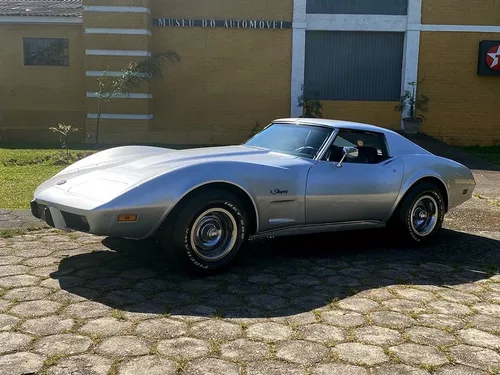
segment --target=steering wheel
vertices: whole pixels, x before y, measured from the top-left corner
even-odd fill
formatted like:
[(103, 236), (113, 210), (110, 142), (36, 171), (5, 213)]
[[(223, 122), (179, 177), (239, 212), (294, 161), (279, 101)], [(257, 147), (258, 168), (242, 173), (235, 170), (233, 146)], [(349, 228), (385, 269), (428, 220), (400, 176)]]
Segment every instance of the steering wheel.
[(317, 149), (311, 146), (303, 146), (294, 150), (294, 152), (303, 153), (305, 153), (313, 155), (318, 151)]

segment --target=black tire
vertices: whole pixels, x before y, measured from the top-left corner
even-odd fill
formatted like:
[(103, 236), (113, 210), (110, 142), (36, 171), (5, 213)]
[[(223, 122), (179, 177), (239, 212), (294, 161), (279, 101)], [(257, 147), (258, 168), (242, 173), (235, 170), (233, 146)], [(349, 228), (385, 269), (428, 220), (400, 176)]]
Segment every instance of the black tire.
[[(436, 238), (442, 226), (445, 213), (445, 204), (442, 194), (437, 186), (428, 182), (421, 182), (412, 187), (404, 197), (400, 205), (400, 208), (394, 219), (399, 234), (401, 234), (406, 243), (416, 246), (424, 246), (433, 242)], [(422, 221), (423, 225), (417, 225)]]
[[(234, 258), (247, 238), (248, 233), (248, 220), (242, 204), (234, 195), (227, 191), (221, 190), (208, 190), (200, 193), (186, 201), (176, 208), (161, 230), (160, 239), (163, 248), (170, 253), (171, 257), (185, 272), (201, 275), (217, 273), (226, 269)], [(222, 253), (219, 258), (215, 255), (210, 257), (207, 250), (202, 247), (202, 237), (208, 241), (216, 233), (228, 246), (220, 246)], [(196, 232), (204, 235), (197, 235), (193, 231), (195, 225), (199, 230)], [(215, 230), (220, 227), (226, 227), (226, 230)], [(199, 227), (203, 222), (207, 223), (204, 227)], [(198, 240), (201, 246), (195, 246)]]

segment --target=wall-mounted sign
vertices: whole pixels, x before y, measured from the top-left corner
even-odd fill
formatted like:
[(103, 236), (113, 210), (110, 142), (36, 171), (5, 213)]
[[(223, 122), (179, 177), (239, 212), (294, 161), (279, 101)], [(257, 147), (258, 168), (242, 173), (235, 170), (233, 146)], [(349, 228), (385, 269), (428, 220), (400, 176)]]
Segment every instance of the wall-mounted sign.
[(479, 47), (479, 51), (477, 73), (479, 75), (500, 76), (500, 41), (485, 40), (480, 42)]
[(290, 29), (292, 26), (292, 22), (287, 21), (265, 20), (226, 20), (204, 19), (188, 19), (166, 18), (156, 18), (152, 20), (154, 26), (162, 27), (191, 28), (195, 27), (208, 28), (248, 29), (271, 29), (275, 30)]

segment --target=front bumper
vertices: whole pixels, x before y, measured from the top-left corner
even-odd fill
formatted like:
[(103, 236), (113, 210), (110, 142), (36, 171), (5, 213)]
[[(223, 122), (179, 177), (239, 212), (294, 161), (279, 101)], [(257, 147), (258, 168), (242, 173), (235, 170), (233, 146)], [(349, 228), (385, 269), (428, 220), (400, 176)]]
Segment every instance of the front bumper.
[[(81, 215), (54, 208), (50, 209), (47, 205), (40, 204), (33, 199), (30, 203), (31, 211), (32, 215), (37, 218), (42, 220), (52, 227), (62, 229), (67, 229), (85, 232), (90, 232), (90, 226), (87, 218), (85, 215)], [(56, 217), (56, 221), (54, 220), (54, 216)]]

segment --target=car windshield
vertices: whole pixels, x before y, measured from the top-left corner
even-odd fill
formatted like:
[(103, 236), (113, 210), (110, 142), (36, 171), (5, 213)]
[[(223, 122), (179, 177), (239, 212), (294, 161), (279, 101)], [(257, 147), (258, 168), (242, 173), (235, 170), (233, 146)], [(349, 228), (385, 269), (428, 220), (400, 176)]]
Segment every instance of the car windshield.
[(245, 145), (269, 149), (271, 151), (294, 155), (307, 158), (314, 158), (325, 142), (332, 133), (333, 129), (315, 126), (305, 125), (283, 124), (272, 124), (245, 143)]

